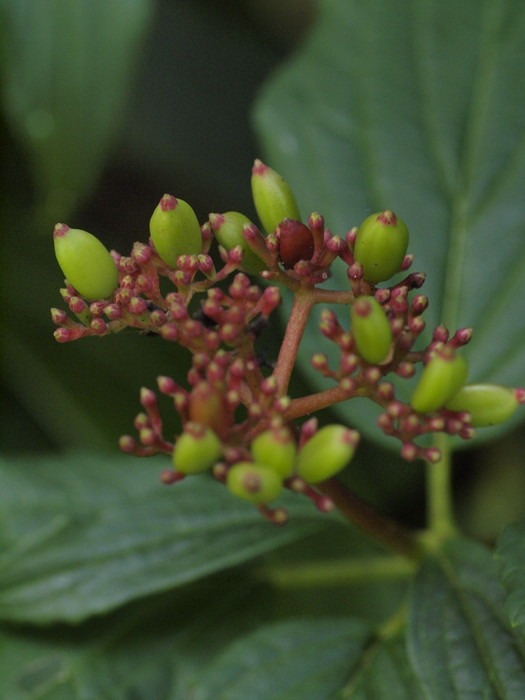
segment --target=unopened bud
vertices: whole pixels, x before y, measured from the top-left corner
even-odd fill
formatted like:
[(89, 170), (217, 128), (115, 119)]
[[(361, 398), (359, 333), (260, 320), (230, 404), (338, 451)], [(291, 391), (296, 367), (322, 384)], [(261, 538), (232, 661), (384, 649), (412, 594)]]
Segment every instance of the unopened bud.
[(260, 221), (267, 232), (273, 232), (279, 223), (287, 218), (297, 220), (302, 219), (293, 193), (287, 182), (274, 170), (259, 160), (255, 160), (252, 170), (251, 185), (253, 201)]
[(392, 341), (392, 334), (390, 324), (383, 308), (375, 298), (370, 296), (358, 297), (351, 307), (351, 329), (358, 352), (363, 359), (372, 364), (378, 364), (387, 358)]
[(55, 254), (60, 267), (64, 275), (79, 294), (89, 300), (107, 298), (114, 292), (118, 285), (118, 270), (109, 252), (98, 238), (88, 232), (78, 229), (73, 229), (64, 224), (56, 224), (53, 234)]
[(214, 430), (219, 436), (223, 436), (228, 429), (231, 423), (231, 414), (226, 410), (223, 387), (217, 386), (206, 381), (201, 381), (194, 386), (189, 397), (189, 415), (190, 421), (202, 424), (207, 426)]
[(299, 452), (296, 462), (296, 473), (308, 483), (313, 484), (327, 480), (342, 470), (351, 460), (359, 440), (359, 434), (355, 431), (333, 423), (322, 428), (309, 439)]
[(477, 427), (485, 427), (503, 423), (513, 415), (520, 404), (515, 390), (504, 386), (489, 384), (473, 384), (462, 387), (446, 404), (446, 408), (453, 411), (469, 412), (472, 426)]
[(275, 499), (281, 491), (282, 485), (282, 480), (275, 470), (265, 466), (249, 462), (240, 462), (231, 467), (228, 471), (226, 479), (226, 484), (231, 493), (240, 498), (255, 504), (265, 504)]
[(213, 431), (209, 428), (196, 423), (187, 423), (183, 432), (176, 442), (172, 455), (173, 465), (177, 471), (186, 474), (193, 474), (202, 472), (210, 469), (219, 458), (222, 451), (222, 446), (220, 441)]
[(449, 346), (445, 346), (436, 351), (424, 368), (418, 383), (415, 388), (410, 402), (414, 410), (423, 413), (431, 412), (442, 408), (462, 387), (467, 379), (468, 369), (466, 360)]
[(250, 448), (254, 461), (271, 468), (282, 478), (286, 478), (292, 475), (296, 453), (296, 446), (295, 441), (289, 429), (284, 426), (276, 428), (272, 428), (261, 433), (252, 441)]
[(364, 279), (369, 282), (375, 283), (387, 280), (402, 268), (403, 263), (408, 245), (409, 237), (408, 230), (404, 222), (391, 211), (387, 210), (367, 217), (360, 226), (357, 233), (354, 248), (354, 260), (362, 264), (364, 272)]
[(149, 225), (151, 238), (158, 254), (163, 261), (171, 267), (176, 268), (178, 257), (182, 255), (196, 255), (202, 252), (202, 240), (201, 229), (195, 213), (191, 206), (182, 199), (178, 199), (169, 194), (165, 194), (162, 198), (152, 214)]
[(249, 218), (239, 212), (233, 211), (229, 211), (222, 214), (213, 213), (209, 215), (209, 222), (212, 230), (219, 244), (228, 251), (240, 245), (243, 252), (243, 256), (241, 264), (242, 268), (250, 273), (255, 274), (265, 268), (265, 264), (250, 248), (247, 241), (243, 235), (243, 227), (246, 225), (253, 225)]
[(285, 269), (291, 269), (300, 261), (306, 261), (310, 260), (314, 252), (314, 239), (311, 231), (306, 225), (298, 221), (291, 219), (286, 219), (278, 225), (277, 231), (279, 243), (279, 258)]

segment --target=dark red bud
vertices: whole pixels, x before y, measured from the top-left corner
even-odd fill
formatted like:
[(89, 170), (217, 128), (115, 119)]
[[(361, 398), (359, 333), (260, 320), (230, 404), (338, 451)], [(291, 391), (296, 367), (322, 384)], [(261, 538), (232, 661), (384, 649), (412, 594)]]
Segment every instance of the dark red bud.
[(281, 262), (286, 269), (291, 269), (300, 261), (306, 261), (310, 260), (314, 252), (314, 238), (309, 228), (304, 224), (298, 221), (291, 219), (285, 219), (279, 225), (277, 230), (279, 238), (279, 257)]

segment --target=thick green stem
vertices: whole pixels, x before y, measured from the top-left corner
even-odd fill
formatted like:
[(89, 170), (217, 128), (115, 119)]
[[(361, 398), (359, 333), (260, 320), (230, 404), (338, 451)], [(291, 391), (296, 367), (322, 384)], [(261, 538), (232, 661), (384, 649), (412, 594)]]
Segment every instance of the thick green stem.
[(417, 565), (412, 561), (403, 556), (394, 555), (377, 557), (356, 557), (344, 560), (323, 560), (312, 563), (305, 563), (264, 567), (258, 572), (260, 576), (281, 588), (297, 588), (317, 586), (338, 586), (369, 581), (404, 579), (413, 575)]
[(440, 541), (454, 535), (456, 531), (453, 517), (451, 480), (452, 470), (449, 441), (446, 435), (440, 434), (435, 437), (435, 445), (441, 450), (442, 458), (438, 463), (427, 463), (426, 469), (427, 481), (427, 530), (432, 539)]

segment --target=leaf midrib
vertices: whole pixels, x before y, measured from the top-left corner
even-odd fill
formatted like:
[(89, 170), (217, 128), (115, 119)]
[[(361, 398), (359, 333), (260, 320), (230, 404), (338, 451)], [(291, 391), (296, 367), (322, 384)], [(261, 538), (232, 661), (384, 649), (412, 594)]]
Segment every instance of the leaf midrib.
[(455, 330), (460, 316), (462, 281), (467, 245), (472, 213), (470, 209), (472, 188), (475, 181), (478, 156), (481, 151), (483, 130), (494, 80), (497, 51), (497, 45), (493, 39), (496, 32), (495, 25), (495, 14), (498, 13), (498, 27), (501, 22), (501, 3), (496, 7), (495, 3), (485, 2), (482, 9), (482, 31), (476, 66), (463, 133), (463, 147), (459, 156), (459, 164), (460, 180), (457, 191), (452, 193), (451, 208), (451, 217), (448, 254), (445, 267), (442, 308), (442, 321), (450, 329)]

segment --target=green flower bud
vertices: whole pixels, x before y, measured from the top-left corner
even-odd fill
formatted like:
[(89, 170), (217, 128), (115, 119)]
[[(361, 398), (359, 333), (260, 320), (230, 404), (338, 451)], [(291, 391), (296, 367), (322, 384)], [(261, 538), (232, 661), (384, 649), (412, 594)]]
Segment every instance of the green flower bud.
[(387, 211), (375, 213), (364, 220), (357, 231), (354, 249), (354, 259), (362, 265), (364, 273), (364, 279), (371, 283), (375, 283), (387, 280), (399, 270), (406, 254), (409, 238), (408, 230), (404, 222), (391, 211)]
[(442, 408), (462, 387), (467, 379), (468, 367), (464, 358), (456, 353), (450, 346), (446, 346), (436, 351), (424, 368), (418, 383), (415, 388), (410, 402), (414, 410), (423, 413), (431, 412)]
[(473, 427), (485, 427), (503, 423), (512, 416), (520, 404), (515, 390), (504, 386), (487, 384), (466, 385), (446, 403), (446, 408), (453, 411), (465, 411), (469, 413)]
[(266, 466), (248, 462), (240, 462), (231, 467), (228, 471), (226, 482), (227, 487), (234, 495), (238, 497), (256, 504), (265, 504), (275, 499), (280, 493), (282, 486), (282, 481), (279, 475), (272, 469)]
[(256, 274), (265, 268), (265, 264), (250, 248), (242, 232), (244, 226), (252, 224), (249, 218), (240, 212), (232, 211), (221, 214), (213, 213), (209, 215), (209, 221), (213, 232), (218, 242), (228, 251), (237, 246), (241, 247), (243, 251), (242, 267), (249, 273)]
[(322, 428), (311, 438), (306, 443), (299, 452), (296, 462), (296, 473), (308, 483), (313, 484), (327, 480), (346, 467), (352, 458), (359, 439), (359, 434), (355, 431), (335, 423)]
[(360, 356), (371, 364), (379, 364), (386, 358), (389, 353), (392, 340), (392, 333), (389, 321), (381, 304), (373, 296), (362, 296), (357, 299), (351, 307), (351, 330)]
[(211, 468), (221, 455), (222, 449), (221, 442), (213, 431), (209, 428), (200, 424), (188, 422), (185, 427), (184, 431), (177, 440), (172, 455), (172, 459), (175, 469), (180, 472), (186, 474), (193, 474), (202, 472)]
[(296, 446), (295, 441), (290, 431), (286, 426), (269, 429), (259, 434), (251, 443), (251, 452), (255, 462), (269, 467), (284, 479), (292, 475), (296, 453)]
[(79, 294), (89, 300), (109, 298), (118, 286), (118, 270), (109, 252), (105, 247), (94, 235), (79, 229), (72, 229), (64, 224), (56, 224), (53, 234), (55, 254), (60, 267), (67, 280), (76, 290)]
[(300, 221), (301, 217), (293, 192), (287, 182), (275, 171), (259, 160), (255, 160), (252, 170), (251, 185), (253, 201), (259, 218), (267, 232), (273, 232), (279, 223), (287, 218)]
[(179, 256), (184, 255), (200, 254), (202, 250), (202, 241), (201, 228), (194, 211), (188, 203), (169, 194), (164, 194), (151, 217), (149, 225), (151, 238), (159, 257), (169, 266), (175, 268)]

